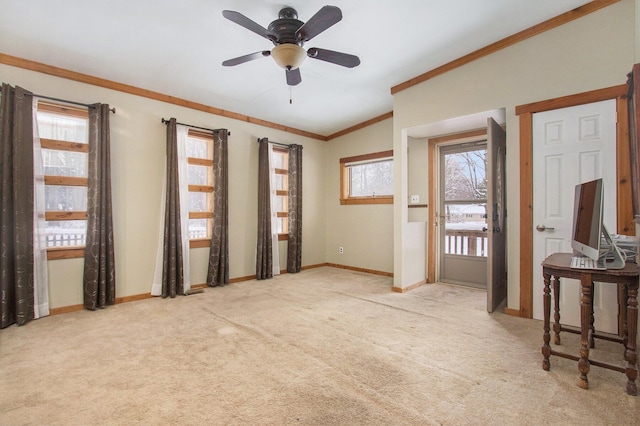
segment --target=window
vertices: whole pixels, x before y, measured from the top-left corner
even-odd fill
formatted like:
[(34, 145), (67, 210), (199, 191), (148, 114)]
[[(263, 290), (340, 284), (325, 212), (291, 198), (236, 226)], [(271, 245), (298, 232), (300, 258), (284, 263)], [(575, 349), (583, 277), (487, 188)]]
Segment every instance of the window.
[(45, 212), (48, 259), (83, 257), (86, 236), (87, 216), (88, 152), (88, 113), (86, 108), (79, 108), (38, 100), (37, 109), (37, 126), (42, 148), (43, 165), (45, 188)]
[(213, 134), (193, 129), (189, 129), (187, 138), (189, 209), (189, 218), (188, 229), (191, 248), (204, 247), (209, 247), (211, 236), (213, 213)]
[(272, 160), (275, 171), (276, 204), (277, 226), (278, 240), (288, 240), (288, 150), (285, 148), (274, 147)]
[(340, 159), (340, 204), (393, 204), (393, 150), (375, 153)]
[(444, 213), (444, 253), (454, 255), (488, 257), (488, 241), (486, 233), (487, 225), (487, 210), (486, 141), (478, 141), (452, 145), (441, 148), (441, 174), (443, 181), (443, 191), (441, 203), (441, 209)]

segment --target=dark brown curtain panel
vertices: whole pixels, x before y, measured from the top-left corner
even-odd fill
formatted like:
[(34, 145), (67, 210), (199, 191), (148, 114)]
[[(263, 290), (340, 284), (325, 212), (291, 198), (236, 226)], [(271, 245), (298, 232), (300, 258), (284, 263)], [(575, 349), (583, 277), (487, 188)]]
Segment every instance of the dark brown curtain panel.
[(31, 93), (19, 87), (12, 87), (3, 83), (0, 104), (0, 291), (0, 329), (15, 323), (22, 326), (34, 318), (34, 253), (33, 249), (34, 199), (33, 133), (32, 98)]
[(269, 174), (269, 154), (268, 139), (264, 138), (259, 141), (259, 159), (258, 182), (258, 228), (257, 247), (256, 270), (256, 279), (261, 280), (273, 277), (273, 269), (271, 219), (270, 181)]
[(84, 296), (84, 308), (91, 310), (105, 307), (115, 303), (115, 291), (116, 287), (111, 185), (109, 106), (105, 104), (95, 104), (89, 110), (89, 135), (87, 209), (87, 233), (85, 251), (83, 286)]
[(288, 225), (289, 229), (287, 255), (287, 272), (292, 273), (300, 272), (301, 268), (302, 240), (302, 145), (292, 144), (289, 148), (288, 175)]
[(213, 163), (214, 189), (213, 195), (214, 211), (211, 242), (207, 278), (207, 284), (210, 286), (216, 286), (223, 285), (229, 282), (228, 236), (228, 151), (227, 147), (228, 137), (228, 131), (224, 129), (214, 131)]
[(177, 123), (175, 118), (171, 118), (167, 124), (166, 163), (167, 170), (164, 227), (163, 261), (162, 276), (162, 288), (161, 297), (166, 298), (184, 294), (184, 278), (180, 208), (178, 152), (177, 141)]

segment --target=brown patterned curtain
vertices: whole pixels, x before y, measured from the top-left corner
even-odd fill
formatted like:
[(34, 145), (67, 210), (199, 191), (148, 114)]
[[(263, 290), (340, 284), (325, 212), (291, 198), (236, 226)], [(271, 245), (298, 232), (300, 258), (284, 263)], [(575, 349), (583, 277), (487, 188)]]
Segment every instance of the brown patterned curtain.
[(267, 138), (259, 139), (259, 159), (258, 182), (258, 230), (257, 247), (256, 270), (256, 279), (261, 280), (273, 277), (273, 262), (272, 253), (273, 247), (271, 225), (271, 209), (269, 159), (269, 143)]
[(302, 145), (292, 144), (289, 148), (288, 173), (288, 201), (289, 205), (288, 212), (288, 225), (289, 229), (287, 255), (287, 272), (294, 273), (300, 272), (301, 268), (302, 238)]
[(14, 88), (3, 83), (0, 104), (0, 329), (15, 323), (22, 326), (34, 318), (34, 254), (33, 250), (34, 216), (34, 188), (33, 113), (31, 93), (19, 87)]
[(88, 173), (87, 206), (87, 233), (85, 251), (83, 288), (84, 294), (84, 305), (86, 309), (93, 310), (115, 304), (115, 292), (116, 286), (111, 186), (109, 108), (108, 104), (96, 104), (89, 108), (89, 134)]
[(166, 191), (164, 227), (163, 263), (162, 270), (162, 286), (161, 297), (166, 298), (184, 294), (184, 277), (182, 241), (182, 236), (180, 210), (179, 177), (177, 127), (177, 121), (172, 117), (167, 125), (166, 162)]
[(214, 131), (213, 160), (214, 191), (213, 193), (214, 213), (207, 279), (208, 286), (216, 286), (223, 285), (229, 282), (228, 236), (228, 151), (227, 147), (228, 137), (228, 131), (224, 129)]

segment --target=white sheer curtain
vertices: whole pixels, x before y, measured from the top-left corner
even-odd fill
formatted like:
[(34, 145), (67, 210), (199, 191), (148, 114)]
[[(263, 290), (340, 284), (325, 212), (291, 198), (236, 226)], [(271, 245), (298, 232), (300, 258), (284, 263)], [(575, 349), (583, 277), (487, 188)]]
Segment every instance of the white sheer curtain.
[(179, 189), (181, 225), (183, 264), (184, 290), (185, 294), (190, 290), (190, 259), (189, 254), (190, 248), (188, 227), (189, 229), (189, 203), (188, 180), (188, 162), (187, 147), (188, 127), (183, 125), (177, 125), (178, 157)]
[(268, 143), (269, 151), (269, 173), (270, 189), (271, 221), (272, 243), (273, 276), (280, 275), (279, 241), (278, 237), (277, 204), (277, 194), (275, 164), (273, 145), (274, 144)]
[(34, 183), (34, 227), (33, 240), (34, 262), (34, 318), (38, 318), (49, 315), (48, 275), (47, 264), (46, 239), (45, 202), (45, 195), (44, 172), (42, 153), (38, 129), (37, 114), (37, 104), (38, 100), (34, 97), (33, 102), (33, 127)]
[[(184, 288), (185, 294), (190, 288), (189, 235), (188, 231), (189, 217), (188, 173), (187, 146), (188, 127), (183, 125), (177, 125), (178, 164), (179, 186), (180, 212), (181, 225), (183, 266)], [(159, 232), (155, 271), (151, 294), (154, 296), (162, 296), (163, 256), (164, 223), (166, 194), (166, 168), (165, 166), (160, 212), (161, 216)]]

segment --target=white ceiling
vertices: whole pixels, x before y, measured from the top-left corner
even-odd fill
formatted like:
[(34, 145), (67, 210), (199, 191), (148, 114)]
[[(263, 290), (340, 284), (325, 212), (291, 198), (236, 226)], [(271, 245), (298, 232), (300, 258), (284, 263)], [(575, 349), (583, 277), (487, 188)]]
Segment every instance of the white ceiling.
[(305, 47), (318, 47), (359, 55), (362, 65), (351, 69), (308, 58), (301, 67), (302, 83), (290, 90), (285, 81), (285, 73), (268, 57), (232, 67), (220, 66), (224, 60), (273, 47), (269, 41), (224, 18), (221, 12), (226, 9), (238, 11), (264, 27), (278, 17), (279, 10), (285, 6), (295, 7), (300, 21), (308, 21), (328, 0), (292, 0), (286, 3), (274, 0), (29, 0), (0, 0), (0, 52), (170, 95), (322, 135), (328, 135), (391, 111), (392, 105), (391, 87), (494, 42), (584, 4), (590, 0), (336, 0), (329, 3), (342, 9), (343, 20), (308, 42)]

